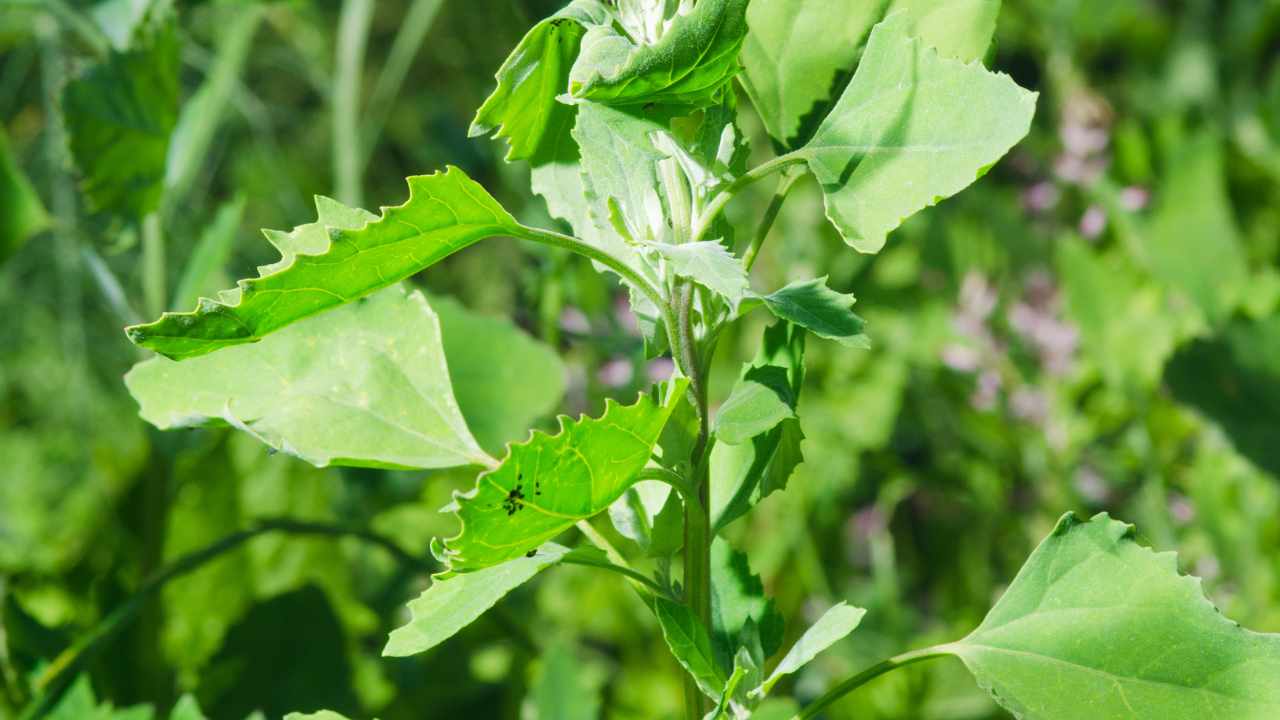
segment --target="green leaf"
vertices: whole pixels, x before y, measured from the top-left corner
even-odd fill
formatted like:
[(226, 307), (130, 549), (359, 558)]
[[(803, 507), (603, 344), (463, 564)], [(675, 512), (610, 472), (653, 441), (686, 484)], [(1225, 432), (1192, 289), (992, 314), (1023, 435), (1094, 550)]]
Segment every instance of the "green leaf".
[(179, 102), (180, 42), (173, 21), (153, 19), (153, 25), (127, 53), (111, 50), (106, 58), (69, 83), (63, 91), (62, 102), (71, 153), (83, 177), (83, 188), (93, 209), (107, 211), (138, 219), (158, 208), (162, 195), (170, 137), (177, 121)]
[(1021, 89), (1008, 76), (988, 72), (978, 64), (945, 59), (919, 39), (910, 36), (911, 19), (900, 11), (874, 27), (857, 71), (832, 112), (797, 156), (805, 158), (823, 188), (828, 216), (848, 243), (861, 252), (873, 253), (883, 247), (886, 236), (908, 216), (962, 190), (980, 176), (1028, 132), (1037, 95)]
[(715, 655), (722, 667), (730, 667), (737, 648), (751, 644), (752, 636), (757, 638), (763, 655), (761, 661), (775, 653), (781, 645), (785, 622), (770, 598), (766, 597), (762, 581), (751, 569), (746, 555), (733, 549), (723, 538), (715, 537), (711, 549), (711, 635)]
[(682, 548), (684, 527), (683, 505), (679, 496), (670, 485), (657, 481), (642, 481), (634, 485), (609, 507), (610, 520), (619, 534), (633, 541), (650, 557), (668, 557)]
[(170, 720), (206, 720), (195, 698), (189, 694), (181, 697), (174, 707), (170, 715)]
[(230, 258), (234, 248), (245, 205), (244, 197), (223, 205), (201, 235), (186, 264), (174, 294), (174, 304), (196, 303), (202, 295), (212, 291), (211, 280), (220, 275)]
[(591, 26), (582, 40), (581, 52), (570, 73), (570, 92), (575, 98), (616, 105), (657, 103), (705, 105), (716, 101), (738, 70), (738, 54), (747, 30), (745, 13), (749, 0), (700, 0), (688, 14), (677, 12), (659, 38), (635, 38), (622, 33), (613, 23)]
[(786, 370), (782, 367), (770, 365), (750, 368), (734, 387), (730, 395), (716, 412), (714, 429), (718, 440), (733, 445), (741, 444), (772, 429), (786, 419), (796, 417), (795, 410), (796, 399), (791, 390)]
[(402, 657), (425, 652), (451, 637), (485, 613), (507, 594), (547, 568), (559, 562), (569, 549), (553, 543), (547, 543), (530, 556), (524, 556), (474, 572), (454, 575), (445, 579), (435, 579), (430, 587), (407, 605), (412, 617), (408, 623), (392, 632), (383, 651), (383, 656)]
[(349, 720), (344, 716), (335, 712), (326, 710), (322, 710), (314, 713), (291, 713), (285, 716), (283, 720)]
[(892, 0), (886, 15), (900, 11), (905, 12), (911, 23), (909, 34), (920, 39), (937, 50), (942, 56), (968, 62), (982, 59), (990, 47), (1001, 5), (1001, 0)]
[(11, 152), (5, 132), (0, 127), (0, 264), (8, 259), (32, 236), (48, 228), (50, 221), (45, 209), (30, 182), (19, 167)]
[(652, 242), (667, 242), (671, 241), (669, 213), (656, 188), (661, 187), (656, 165), (666, 157), (653, 145), (652, 136), (666, 131), (671, 116), (664, 110), (647, 111), (641, 108), (621, 109), (595, 104), (585, 104), (578, 108), (577, 122), (572, 134), (580, 149), (584, 182), (590, 204), (590, 215), (601, 236), (614, 236), (612, 243), (626, 246), (617, 235), (625, 234), (635, 241)]
[(1199, 339), (1179, 349), (1164, 368), (1164, 380), (1178, 401), (1193, 407), (1221, 426), (1236, 449), (1259, 467), (1280, 478), (1280, 447), (1276, 442), (1276, 428), (1280, 426), (1280, 316), (1272, 316), (1253, 323), (1237, 321), (1229, 325), (1215, 338)]
[(740, 689), (747, 680), (748, 676), (759, 671), (748, 651), (744, 647), (734, 654), (732, 671), (719, 698), (716, 709), (708, 716), (713, 720), (731, 717), (731, 712), (735, 717), (737, 713), (734, 707), (734, 702), (740, 694)]
[(659, 597), (654, 598), (654, 609), (665, 640), (674, 657), (694, 679), (700, 689), (713, 700), (719, 700), (724, 690), (726, 680), (714, 655), (707, 630), (687, 606)]
[(383, 209), (382, 216), (361, 226), (329, 226), (324, 248), (311, 244), (298, 253), (284, 252), (281, 261), (261, 269), (260, 277), (240, 281), (238, 289), (223, 293), (219, 301), (202, 300), (195, 311), (184, 313), (166, 313), (156, 322), (127, 328), (130, 338), (139, 345), (175, 359), (194, 357), (225, 347), (258, 341), (268, 334), (298, 320), (347, 303), (409, 277), (457, 251), (491, 236), (525, 236), (525, 231), (483, 188), (452, 166), (446, 172), (408, 178), (410, 197), (404, 205)]
[(498, 453), (506, 443), (522, 438), (535, 421), (553, 412), (559, 405), (564, 395), (568, 371), (554, 349), (528, 335), (506, 318), (486, 316), (469, 310), (451, 298), (434, 296), (429, 302), (439, 317), (444, 350), (455, 395), (468, 427), (484, 449)]
[(823, 338), (834, 340), (846, 346), (866, 348), (869, 344), (864, 332), (865, 322), (850, 310), (856, 301), (852, 294), (839, 293), (829, 288), (824, 278), (794, 282), (770, 294), (761, 297), (767, 307), (776, 317), (796, 324)]
[(294, 325), (260, 343), (182, 362), (157, 357), (138, 364), (124, 378), (145, 419), (163, 430), (222, 421), (250, 433), (270, 446), (322, 467), (331, 464), (413, 468), (430, 468), (495, 463), (476, 445), (453, 396), (437, 317), (421, 294), (393, 287), (366, 300)]
[(747, 11), (748, 34), (742, 49), (743, 85), (770, 136), (784, 147), (802, 134), (802, 120), (833, 95), (840, 74), (852, 70), (860, 48), (872, 26), (883, 17), (884, 0), (753, 0)]
[[(741, 444), (717, 443), (713, 446), (711, 457), (710, 509), (714, 533), (719, 533), (727, 524), (740, 517), (756, 503), (773, 492), (784, 488), (792, 472), (803, 460), (800, 444), (804, 437), (798, 417), (783, 420), (769, 431)], [(779, 370), (761, 370), (765, 368), (777, 368), (785, 373), (792, 398), (798, 398), (803, 384), (805, 331), (799, 327), (781, 320), (765, 330), (760, 349), (755, 360), (743, 368), (743, 377), (764, 372), (775, 373)]]
[(865, 609), (850, 606), (842, 602), (830, 609), (799, 638), (775, 668), (768, 678), (752, 693), (761, 697), (768, 694), (780, 679), (789, 674), (794, 673), (822, 652), (851, 633), (860, 623), (866, 613)]
[(977, 630), (946, 649), (960, 657), (984, 688), (1015, 716), (1038, 720), (1129, 720), (1136, 717), (1187, 720), (1220, 717), (1235, 720), (1269, 720), (1280, 715), (1280, 635), (1255, 634), (1224, 618), (1204, 596), (1199, 579), (1179, 575), (1174, 553), (1157, 554), (1134, 541), (1132, 527), (1101, 514), (1086, 522), (1068, 513), (1035, 552)]
[(601, 418), (560, 419), (560, 429), (554, 436), (536, 430), (527, 442), (512, 444), (500, 466), (479, 476), (475, 489), (464, 495), (456, 495), (454, 509), (463, 525), (459, 534), (445, 542), (445, 556), (453, 572), (475, 571), (516, 558), (571, 527), (574, 523), (604, 511), (634, 483), (638, 473), (647, 465), (664, 425), (688, 384), (686, 379), (680, 378), (658, 389), (666, 394), (659, 402), (646, 395), (633, 405), (623, 406), (610, 399)]
[(601, 714), (601, 677), (594, 666), (584, 664), (569, 645), (558, 643), (542, 654), (540, 671), (531, 689), (529, 706), (534, 714), (529, 720), (597, 720)]
[(557, 101), (557, 97), (567, 91), (570, 69), (578, 55), (580, 43), (588, 25), (604, 24), (609, 21), (609, 9), (597, 0), (576, 0), (563, 9), (530, 29), (496, 73), (497, 87), (479, 109), (469, 131), (471, 137), (489, 134), (509, 140), (508, 161), (531, 158), (546, 141), (554, 142), (557, 136), (556, 128), (567, 120), (572, 126), (573, 107)]
[(1159, 203), (1144, 238), (1153, 274), (1176, 294), (1185, 295), (1213, 326), (1224, 322), (1240, 302), (1249, 272), (1227, 191), (1221, 139), (1215, 134), (1206, 132), (1179, 147), (1170, 164)]
[(725, 298), (735, 310), (750, 290), (747, 274), (742, 262), (736, 257), (719, 241), (701, 241), (676, 245), (651, 243), (648, 247), (656, 251), (668, 261), (673, 272), (708, 288)]

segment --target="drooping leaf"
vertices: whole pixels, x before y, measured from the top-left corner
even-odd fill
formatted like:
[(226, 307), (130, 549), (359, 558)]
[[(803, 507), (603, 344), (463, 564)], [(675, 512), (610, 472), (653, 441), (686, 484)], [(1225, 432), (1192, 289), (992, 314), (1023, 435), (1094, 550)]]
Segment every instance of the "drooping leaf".
[(508, 161), (531, 158), (546, 141), (555, 141), (555, 128), (567, 120), (572, 125), (572, 107), (556, 99), (568, 90), (569, 72), (578, 55), (580, 43), (587, 26), (609, 23), (608, 9), (598, 0), (575, 0), (560, 11), (531, 28), (496, 73), (497, 86), (478, 111), (469, 131), (472, 137), (489, 134), (509, 140)]
[(437, 317), (421, 294), (392, 287), (369, 298), (291, 326), (259, 343), (181, 362), (158, 357), (137, 364), (126, 377), (126, 385), (140, 404), (142, 417), (162, 429), (223, 422), (247, 431), (272, 447), (320, 466), (336, 464), (382, 467), (427, 468), (494, 463), (474, 441), (453, 394)]
[(213, 220), (202, 233), (184, 268), (174, 294), (174, 304), (193, 304), (204, 294), (214, 291), (216, 286), (211, 286), (211, 279), (220, 276), (234, 249), (237, 233), (246, 203), (242, 197), (221, 206)]
[(1221, 426), (1237, 450), (1261, 468), (1280, 478), (1280, 448), (1276, 441), (1276, 428), (1280, 426), (1280, 317), (1273, 316), (1255, 322), (1237, 321), (1227, 326), (1216, 338), (1196, 340), (1180, 348), (1164, 368), (1164, 379), (1178, 401), (1195, 408)]
[(777, 682), (787, 675), (794, 673), (822, 652), (851, 633), (860, 623), (866, 612), (865, 609), (854, 607), (841, 602), (831, 608), (798, 639), (769, 676), (753, 693), (760, 697), (768, 694)]
[(861, 252), (876, 252), (883, 246), (886, 235), (910, 215), (962, 190), (985, 172), (1028, 132), (1037, 95), (1022, 89), (1006, 76), (989, 72), (980, 65), (944, 58), (922, 41), (909, 35), (912, 21), (905, 12), (897, 12), (873, 28), (858, 69), (839, 101), (808, 143), (799, 151), (823, 187), (828, 216), (848, 243)]
[(329, 227), (324, 248), (309, 243), (304, 252), (286, 253), (279, 262), (263, 268), (259, 277), (238, 282), (239, 288), (222, 294), (220, 301), (202, 300), (195, 311), (184, 313), (166, 313), (156, 322), (127, 328), (130, 338), (139, 345), (175, 359), (194, 357), (225, 347), (259, 341), (268, 334), (298, 320), (347, 303), (399, 281), (480, 240), (496, 236), (522, 236), (526, 232), (487, 192), (458, 169), (450, 166), (446, 172), (408, 178), (410, 197), (403, 205), (383, 209), (382, 216), (359, 227)]
[(1266, 720), (1280, 715), (1280, 635), (1255, 634), (1224, 618), (1204, 596), (1199, 579), (1180, 575), (1174, 553), (1155, 553), (1135, 542), (1132, 527), (1101, 514), (1086, 522), (1068, 513), (1031, 557), (977, 630), (961, 641), (949, 646), (997, 701), (1017, 717), (1039, 720), (1130, 720), (1134, 718)]
[(604, 511), (634, 483), (637, 475), (648, 463), (663, 427), (688, 383), (680, 378), (658, 389), (664, 394), (657, 401), (646, 395), (633, 405), (623, 406), (609, 399), (602, 417), (572, 419), (560, 417), (560, 430), (552, 436), (536, 430), (527, 442), (512, 444), (498, 469), (479, 475), (475, 489), (456, 498), (456, 512), (462, 524), (460, 533), (445, 542), (445, 557), (454, 572), (474, 571), (516, 558), (571, 527), (574, 523)]
[(12, 154), (4, 131), (0, 127), (0, 263), (4, 262), (32, 236), (50, 226), (49, 218), (34, 189), (17, 164)]
[(179, 100), (180, 43), (174, 22), (155, 17), (143, 37), (128, 51), (111, 50), (106, 58), (69, 83), (61, 96), (71, 154), (83, 177), (83, 188), (92, 208), (138, 219), (157, 208), (161, 200), (170, 137), (177, 121)]
[(749, 284), (744, 264), (718, 241), (700, 241), (675, 245), (655, 243), (649, 246), (663, 256), (670, 264), (671, 269), (678, 275), (692, 280), (712, 290), (724, 298), (735, 309), (749, 292)]
[(1178, 148), (1169, 168), (1166, 182), (1162, 184), (1162, 198), (1143, 237), (1152, 272), (1173, 292), (1187, 298), (1202, 311), (1206, 319), (1213, 325), (1223, 323), (1241, 300), (1248, 275), (1248, 268), (1227, 191), (1221, 138), (1212, 133), (1204, 133)]
[(718, 440), (733, 445), (741, 444), (772, 429), (784, 420), (795, 417), (796, 400), (792, 392), (786, 370), (778, 366), (770, 365), (762, 367), (753, 367), (737, 382), (730, 395), (717, 411), (715, 418), (715, 432)]
[(820, 337), (834, 340), (850, 347), (868, 347), (868, 342), (863, 332), (865, 322), (850, 310), (856, 301), (853, 295), (836, 292), (827, 286), (825, 277), (795, 282), (760, 298), (775, 316), (801, 326)]
[[(712, 448), (710, 502), (713, 531), (717, 533), (729, 523), (741, 516), (757, 502), (777, 490), (783, 489), (792, 472), (803, 460), (800, 444), (804, 437), (798, 416), (783, 420), (767, 432), (741, 444), (717, 443)], [(798, 400), (803, 381), (805, 332), (802, 328), (781, 320), (765, 330), (756, 359), (743, 368), (743, 377), (763, 373), (785, 373), (793, 402)], [(764, 370), (772, 367), (780, 370)]]
[(554, 412), (565, 393), (567, 369), (554, 349), (528, 335), (505, 318), (488, 316), (473, 312), (448, 297), (433, 297), (430, 304), (439, 316), (443, 345), (455, 396), (469, 428), (484, 449), (496, 453), (508, 442), (523, 438), (536, 420)]
[(527, 720), (598, 720), (601, 714), (601, 685), (603, 679), (594, 666), (583, 663), (571, 645), (557, 643), (541, 655), (541, 668), (531, 690), (527, 708), (532, 710), (532, 717)]
[(700, 0), (687, 14), (677, 11), (659, 38), (633, 38), (611, 23), (590, 27), (582, 41), (581, 51), (570, 73), (570, 92), (575, 98), (610, 104), (676, 104), (707, 105), (715, 101), (739, 69), (738, 54), (747, 30), (746, 18), (747, 0)]
[(471, 573), (462, 573), (443, 579), (436, 579), (430, 587), (408, 605), (411, 615), (410, 621), (402, 627), (393, 630), (383, 651), (383, 656), (402, 657), (425, 652), (451, 637), (481, 616), (512, 590), (526, 582), (543, 570), (557, 563), (568, 552), (568, 548), (548, 542), (531, 556), (518, 558)]
[(713, 700), (719, 700), (724, 689), (726, 680), (714, 655), (710, 638), (706, 628), (690, 610), (687, 606), (657, 596), (654, 601), (654, 608), (665, 640), (674, 657), (694, 679), (700, 690)]
[(746, 555), (733, 549), (723, 538), (716, 537), (711, 546), (711, 635), (714, 653), (722, 668), (730, 668), (733, 657), (738, 648), (758, 640), (762, 654), (761, 663), (779, 649), (785, 628), (783, 619), (771, 599), (766, 596), (760, 579), (751, 569)]

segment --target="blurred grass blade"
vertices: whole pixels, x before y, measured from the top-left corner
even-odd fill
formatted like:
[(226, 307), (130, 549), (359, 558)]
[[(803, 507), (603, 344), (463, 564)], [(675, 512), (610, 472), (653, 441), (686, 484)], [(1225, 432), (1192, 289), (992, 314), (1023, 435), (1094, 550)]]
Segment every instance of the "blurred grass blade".
[(216, 290), (211, 281), (219, 277), (229, 260), (234, 249), (246, 199), (240, 197), (220, 207), (211, 224), (206, 226), (187, 261), (173, 297), (173, 305), (194, 305), (200, 297)]

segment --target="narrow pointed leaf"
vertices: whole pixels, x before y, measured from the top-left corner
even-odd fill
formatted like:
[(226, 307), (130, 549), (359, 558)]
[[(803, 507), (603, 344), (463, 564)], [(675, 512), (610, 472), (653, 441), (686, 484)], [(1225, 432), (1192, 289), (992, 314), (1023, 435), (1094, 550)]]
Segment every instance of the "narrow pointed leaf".
[(761, 297), (767, 307), (776, 317), (796, 324), (823, 338), (830, 339), (852, 347), (868, 347), (868, 342), (863, 333), (865, 322), (850, 310), (856, 301), (853, 295), (836, 292), (828, 287), (824, 277), (790, 284), (770, 294)]
[(1177, 720), (1228, 718), (1235, 720), (1269, 720), (1280, 715), (1280, 635), (1255, 634), (1224, 618), (1203, 594), (1200, 579), (1179, 575), (1174, 553), (1157, 554), (1135, 542), (1132, 527), (1101, 514), (1086, 522), (1068, 513), (1033, 554), (979, 628), (949, 649), (963, 660), (982, 686), (1015, 716), (1029, 720), (1131, 720), (1138, 717)]
[(583, 520), (604, 511), (635, 483), (636, 476), (647, 464), (663, 428), (688, 383), (683, 377), (659, 389), (665, 393), (660, 403), (645, 395), (634, 405), (624, 406), (610, 400), (601, 418), (560, 419), (560, 430), (552, 436), (536, 430), (527, 442), (512, 444), (498, 469), (481, 474), (473, 491), (456, 497), (456, 512), (462, 524), (461, 533), (445, 542), (445, 555), (454, 572), (474, 571), (516, 558)]
[(521, 557), (472, 573), (464, 573), (433, 581), (430, 587), (408, 605), (411, 616), (409, 623), (391, 632), (383, 656), (402, 657), (425, 652), (451, 637), (489, 610), (508, 593), (526, 582), (543, 570), (559, 562), (569, 549), (549, 542), (529, 557)]
[(240, 281), (238, 290), (225, 294), (221, 301), (203, 300), (194, 312), (165, 314), (153, 323), (127, 329), (133, 342), (175, 359), (198, 356), (225, 347), (258, 341), (268, 334), (298, 320), (347, 303), (406, 278), (477, 241), (493, 236), (521, 236), (523, 229), (483, 188), (452, 166), (446, 172), (408, 178), (410, 197), (403, 205), (383, 209), (382, 216), (358, 228), (330, 228), (326, 247), (308, 247), (306, 253), (286, 254), (281, 261), (263, 269), (260, 277)]
[(854, 607), (841, 602), (830, 609), (800, 637), (783, 658), (768, 678), (753, 694), (761, 696), (767, 695), (778, 681), (787, 675), (796, 672), (819, 654), (851, 633), (860, 623), (866, 612), (865, 609)]
[(715, 658), (707, 630), (687, 606), (659, 597), (655, 599), (654, 608), (665, 640), (674, 657), (694, 679), (700, 690), (713, 700), (719, 700), (724, 691), (726, 680)]
[(962, 190), (983, 174), (1029, 131), (1037, 95), (1022, 89), (1005, 75), (988, 72), (979, 64), (946, 59), (922, 41), (909, 35), (912, 23), (907, 13), (898, 12), (874, 27), (856, 73), (833, 110), (801, 152), (824, 189), (827, 214), (848, 243), (861, 252), (877, 252), (888, 234), (910, 215)]
[(687, 15), (677, 14), (664, 34), (652, 44), (637, 43), (617, 30), (613, 24), (597, 25), (589, 29), (582, 41), (581, 51), (570, 74), (570, 92), (576, 98), (617, 105), (659, 103), (706, 105), (718, 97), (739, 69), (738, 56), (747, 28), (745, 15), (749, 0), (700, 0)]
[(124, 378), (145, 419), (162, 429), (225, 422), (251, 433), (270, 446), (320, 466), (333, 464), (383, 467), (432, 468), (495, 462), (476, 445), (454, 398), (436, 316), (421, 294), (392, 287), (365, 300), (296, 324), (260, 342), (179, 363), (160, 356), (138, 364)]

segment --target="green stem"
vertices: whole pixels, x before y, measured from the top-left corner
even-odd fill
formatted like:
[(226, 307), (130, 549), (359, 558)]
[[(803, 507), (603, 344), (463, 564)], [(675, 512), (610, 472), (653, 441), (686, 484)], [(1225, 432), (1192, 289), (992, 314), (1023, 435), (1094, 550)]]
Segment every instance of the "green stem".
[(655, 480), (666, 483), (678, 491), (685, 498), (692, 497), (696, 498), (696, 490), (689, 480), (679, 474), (665, 468), (657, 467), (643, 469), (637, 476), (637, 482), (645, 480)]
[(339, 20), (332, 103), (333, 128), (332, 145), (335, 189), (339, 200), (347, 205), (358, 207), (362, 205), (361, 139), (358, 127), (361, 81), (365, 51), (374, 9), (373, 0), (345, 0)]
[(919, 662), (952, 654), (950, 645), (940, 645), (900, 654), (874, 665), (842, 682), (797, 713), (791, 720), (808, 720), (815, 717), (823, 710), (845, 695), (874, 679), (888, 672)]
[(370, 531), (286, 518), (260, 520), (251, 528), (234, 533), (180, 558), (152, 575), (128, 600), (114, 610), (88, 633), (61, 654), (43, 671), (34, 684), (38, 695), (22, 714), (18, 720), (36, 720), (48, 714), (69, 686), (107, 641), (126, 626), (139, 612), (150, 598), (170, 582), (194, 571), (256, 537), (271, 532), (340, 538), (351, 537), (369, 542), (382, 548), (398, 561), (421, 572), (430, 572), (435, 569), (430, 563), (406, 551), (390, 539)]
[(363, 115), (365, 128), (362, 140), (360, 166), (361, 170), (367, 167), (371, 156), (385, 127), (387, 119), (415, 58), (442, 5), (444, 0), (414, 0), (404, 17), (392, 45), (386, 61), (374, 85), (366, 111)]
[(791, 166), (784, 169), (779, 179), (778, 186), (750, 244), (744, 253), (743, 258), (745, 269), (749, 272), (757, 259), (760, 249), (767, 237), (791, 189), (803, 173), (796, 170), (796, 166)]
[(694, 225), (694, 229), (691, 242), (701, 241), (726, 205), (737, 193), (753, 183), (793, 165), (806, 162), (808, 156), (801, 150), (796, 150), (777, 157), (750, 170), (737, 178), (712, 199)]
[(141, 229), (142, 239), (142, 262), (143, 274), (142, 278), (144, 302), (148, 315), (156, 318), (165, 310), (167, 294), (166, 285), (166, 251), (159, 214), (151, 213), (144, 218)]
[(678, 601), (671, 594), (669, 590), (650, 578), (632, 568), (628, 564), (605, 561), (594, 561), (588, 558), (580, 557), (569, 554), (562, 559), (560, 563), (607, 570), (624, 576), (657, 595), (673, 601)]

